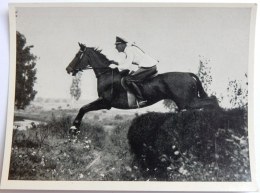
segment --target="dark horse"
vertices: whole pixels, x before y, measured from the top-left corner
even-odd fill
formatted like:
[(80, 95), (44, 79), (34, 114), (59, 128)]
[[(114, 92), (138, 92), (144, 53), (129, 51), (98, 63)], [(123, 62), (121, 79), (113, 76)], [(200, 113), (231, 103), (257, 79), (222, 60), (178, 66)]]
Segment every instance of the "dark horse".
[[(66, 69), (69, 74), (72, 73), (73, 77), (78, 72), (87, 69), (93, 69), (97, 79), (98, 91), (98, 99), (88, 104), (81, 107), (74, 121), (70, 131), (78, 132), (84, 114), (88, 112), (103, 109), (111, 109), (112, 107), (122, 109), (139, 108), (137, 107), (129, 106), (127, 92), (121, 84), (121, 78), (128, 73), (120, 72), (117, 68), (113, 69), (108, 66), (113, 62), (109, 60), (102, 54), (100, 50), (83, 45), (79, 43), (80, 49)], [(153, 78), (146, 80), (139, 85), (147, 102), (146, 107), (164, 99), (170, 99), (175, 102), (179, 110), (188, 109), (210, 108), (219, 104), (213, 103), (204, 103), (203, 100), (208, 98), (206, 92), (205, 92), (199, 79), (194, 73), (173, 72), (160, 74)]]

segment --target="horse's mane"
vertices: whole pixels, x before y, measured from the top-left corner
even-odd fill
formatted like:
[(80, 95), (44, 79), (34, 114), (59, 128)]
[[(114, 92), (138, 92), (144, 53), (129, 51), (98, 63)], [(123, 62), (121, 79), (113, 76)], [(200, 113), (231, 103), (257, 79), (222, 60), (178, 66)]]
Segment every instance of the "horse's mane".
[(107, 56), (102, 53), (101, 54), (102, 50), (101, 49), (93, 47), (89, 48), (96, 53), (101, 61), (101, 62), (105, 63), (109, 65), (110, 64), (109, 60), (110, 61), (107, 57)]

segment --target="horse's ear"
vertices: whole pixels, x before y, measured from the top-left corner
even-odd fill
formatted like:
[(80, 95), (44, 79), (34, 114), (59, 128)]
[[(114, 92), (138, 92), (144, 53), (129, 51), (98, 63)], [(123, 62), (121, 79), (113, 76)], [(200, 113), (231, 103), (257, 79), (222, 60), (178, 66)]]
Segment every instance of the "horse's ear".
[(87, 47), (83, 44), (78, 42), (78, 43), (80, 47), (80, 49), (84, 51), (86, 48)]

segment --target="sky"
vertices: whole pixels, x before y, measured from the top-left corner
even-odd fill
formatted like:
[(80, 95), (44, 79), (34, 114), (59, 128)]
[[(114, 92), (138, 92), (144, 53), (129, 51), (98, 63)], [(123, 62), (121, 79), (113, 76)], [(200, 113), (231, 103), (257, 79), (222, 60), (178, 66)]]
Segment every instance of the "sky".
[[(226, 94), (227, 85), (229, 80), (244, 80), (244, 74), (248, 72), (249, 33), (251, 8), (193, 8), (159, 7), (142, 8), (134, 7), (121, 7), (97, 8), (93, 7), (55, 8), (46, 7), (44, 8), (17, 8), (17, 30), (21, 33), (25, 35), (28, 45), (34, 45), (32, 52), (39, 57), (37, 64), (37, 81), (35, 88), (38, 92), (37, 97), (52, 98), (70, 98), (69, 89), (72, 81), (72, 77), (66, 73), (65, 69), (79, 49), (78, 42), (83, 43), (90, 47), (98, 47), (110, 59), (119, 60), (123, 57), (116, 50), (114, 45), (116, 36), (120, 36), (131, 42), (135, 42), (140, 47), (147, 53), (161, 62), (158, 65), (159, 72), (180, 71), (198, 73), (200, 56), (210, 60), (208, 64), (211, 69), (213, 78), (212, 89), (218, 93)], [(94, 73), (90, 70), (84, 72), (82, 76), (82, 94), (81, 99), (90, 100), (95, 100), (97, 96), (96, 81)]]

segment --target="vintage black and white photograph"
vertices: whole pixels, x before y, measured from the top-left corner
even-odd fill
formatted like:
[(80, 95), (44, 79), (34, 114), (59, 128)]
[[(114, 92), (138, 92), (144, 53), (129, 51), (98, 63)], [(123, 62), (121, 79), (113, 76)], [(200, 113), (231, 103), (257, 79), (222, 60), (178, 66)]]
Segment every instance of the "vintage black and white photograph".
[[(19, 182), (30, 182), (25, 187), (39, 189), (41, 183), (69, 181), (95, 183), (98, 190), (98, 182), (145, 182), (147, 187), (156, 182), (195, 182), (202, 184), (206, 182), (227, 182), (234, 183), (233, 190), (245, 189), (252, 190), (254, 180), (254, 165), (252, 165), (251, 138), (253, 130), (251, 121), (252, 111), (252, 44), (255, 21), (255, 4), (249, 4), (158, 4), (146, 3), (124, 4), (110, 3), (102, 4), (87, 3), (83, 4), (15, 4), (10, 6), (10, 30), (12, 62), (9, 99), (5, 156), (2, 180), (2, 185), (10, 189), (12, 182), (19, 188)], [(34, 181), (39, 183), (39, 187), (33, 186)], [(182, 190), (190, 190), (184, 185)], [(63, 185), (54, 189), (64, 189)], [(168, 188), (174, 190), (174, 186)]]

